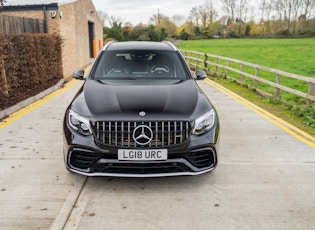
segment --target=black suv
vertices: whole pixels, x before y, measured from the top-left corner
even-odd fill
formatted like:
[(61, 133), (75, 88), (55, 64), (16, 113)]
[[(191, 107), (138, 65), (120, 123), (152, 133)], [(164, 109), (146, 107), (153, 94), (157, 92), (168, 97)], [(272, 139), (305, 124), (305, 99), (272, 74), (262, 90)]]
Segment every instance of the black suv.
[[(213, 170), (217, 164), (217, 148), (219, 136), (219, 120), (215, 109), (208, 99), (197, 85), (187, 64), (178, 49), (169, 42), (109, 42), (99, 54), (86, 78), (83, 70), (76, 71), (73, 76), (77, 79), (85, 80), (85, 82), (66, 111), (64, 119), (64, 159), (67, 170), (90, 176), (148, 177), (187, 175), (196, 175)], [(196, 79), (204, 79), (207, 75), (202, 71), (195, 71)]]

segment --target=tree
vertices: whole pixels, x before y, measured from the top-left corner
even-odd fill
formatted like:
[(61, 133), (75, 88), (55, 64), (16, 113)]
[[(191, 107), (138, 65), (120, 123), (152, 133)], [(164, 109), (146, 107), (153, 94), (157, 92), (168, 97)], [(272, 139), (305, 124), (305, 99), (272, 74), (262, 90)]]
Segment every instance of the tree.
[(271, 32), (270, 19), (273, 8), (272, 4), (271, 4), (270, 0), (269, 1), (266, 6), (265, 10), (266, 24), (265, 22), (266, 26), (266, 32), (268, 35), (272, 33)]
[(247, 16), (249, 7), (248, 2), (248, 0), (240, 0), (239, 3), (239, 19), (246, 23), (247, 21)]
[(156, 26), (150, 25), (149, 25), (146, 29), (148, 36), (148, 40), (153, 41), (159, 41), (160, 39), (159, 33), (158, 32), (155, 27)]
[(103, 11), (97, 11), (97, 13), (100, 18), (103, 25), (104, 27), (108, 21), (109, 23), (109, 17), (108, 13), (107, 13)]
[(268, 2), (267, 1), (269, 0), (260, 0), (259, 4), (259, 8), (261, 11), (261, 15), (260, 22), (263, 22), (264, 20), (264, 18)]
[(302, 4), (302, 0), (293, 0), (292, 3), (293, 4), (292, 11), (293, 16), (292, 29), (292, 34), (295, 34), (296, 32), (296, 27), (299, 15), (298, 15), (300, 11)]
[(172, 20), (178, 28), (180, 26), (184, 23), (185, 19), (185, 16), (183, 15), (174, 15), (173, 17), (172, 15)]
[(186, 29), (183, 29), (180, 34), (179, 38), (182, 40), (188, 40), (190, 36), (190, 34), (189, 34), (184, 30)]
[(186, 21), (185, 23), (178, 27), (177, 26), (176, 32), (176, 36), (178, 36), (178, 38), (183, 30), (188, 34), (190, 35), (188, 36), (191, 36), (195, 34), (194, 31), (195, 33), (195, 24), (191, 21)]
[(149, 40), (149, 36), (147, 32), (146, 26), (144, 24), (140, 23), (135, 26), (134, 26), (130, 32), (129, 37), (130, 40), (136, 40), (134, 41), (141, 40)]
[(155, 26), (156, 28), (161, 30), (161, 36), (165, 38), (165, 35), (169, 37), (170, 37), (175, 34), (176, 30), (176, 26), (175, 23), (170, 20), (169, 17), (166, 16), (162, 14), (158, 13), (159, 14), (154, 14), (150, 19), (150, 24)]
[(6, 1), (7, 0), (0, 0), (0, 11), (2, 9), (4, 4)]
[[(239, 11), (238, 9), (239, 17), (239, 35), (242, 36), (244, 32), (244, 34), (246, 34), (247, 26), (244, 26), (244, 24), (246, 24), (247, 20), (248, 6), (248, 1), (246, 0), (239, 0)], [(244, 27), (244, 30), (243, 32), (242, 29)]]
[(114, 21), (113, 23), (112, 21), (112, 26), (111, 28), (105, 27), (104, 31), (106, 35), (107, 39), (108, 38), (114, 39), (118, 41), (123, 41), (124, 39), (122, 31), (122, 23), (120, 22)]
[(212, 36), (218, 33), (219, 29), (218, 27), (218, 23), (216, 21), (218, 17), (218, 13), (213, 4), (212, 0), (209, 1), (207, 0), (205, 4), (204, 3), (205, 12), (207, 16), (207, 21), (208, 35), (211, 36)]
[[(105, 12), (99, 11), (98, 13), (103, 23), (107, 26), (104, 31), (108, 38), (112, 37), (118, 40), (146, 40), (159, 41), (173, 37), (184, 39), (193, 39), (210, 38), (216, 35), (221, 35), (229, 37), (258, 36), (275, 35), (288, 36), (294, 35), (298, 33), (302, 35), (313, 35), (315, 30), (315, 20), (314, 16), (315, 0), (257, 0), (257, 8), (254, 8), (251, 0), (220, 0), (222, 8), (226, 14), (218, 20), (219, 14), (216, 8), (217, 6), (213, 0), (206, 0), (203, 4), (192, 8), (187, 19), (182, 15), (175, 15), (170, 18), (158, 12), (151, 17), (148, 25), (144, 24), (134, 26), (129, 23), (123, 23), (122, 19), (118, 17), (110, 16)], [(257, 17), (259, 21), (256, 21)]]
[(124, 22), (124, 18), (123, 20), (122, 18), (113, 16), (109, 16), (108, 19), (108, 21), (111, 27), (116, 26), (114, 25), (120, 24), (121, 27)]
[(231, 18), (233, 24), (235, 21), (235, 17), (236, 1), (238, 0), (221, 0), (222, 7), (224, 12)]
[(315, 7), (315, 0), (302, 0), (302, 8), (304, 12), (303, 12), (306, 18), (307, 20), (310, 15), (310, 13)]
[[(193, 32), (198, 36), (199, 34), (205, 37), (209, 37), (219, 32), (218, 23), (216, 23), (216, 22), (218, 15), (218, 13), (214, 6), (212, 0), (207, 0), (204, 4), (193, 8), (190, 12), (189, 21), (193, 23), (195, 23), (195, 28), (197, 28), (198, 29)], [(187, 32), (187, 30), (184, 31)]]
[(149, 21), (149, 24), (155, 25), (156, 27), (160, 27), (161, 22), (161, 18), (168, 17), (164, 15), (159, 13), (158, 11), (158, 14), (154, 14), (153, 17), (152, 15)]
[(189, 20), (193, 21), (198, 28), (199, 24), (200, 16), (198, 7), (193, 7), (190, 12), (189, 16)]

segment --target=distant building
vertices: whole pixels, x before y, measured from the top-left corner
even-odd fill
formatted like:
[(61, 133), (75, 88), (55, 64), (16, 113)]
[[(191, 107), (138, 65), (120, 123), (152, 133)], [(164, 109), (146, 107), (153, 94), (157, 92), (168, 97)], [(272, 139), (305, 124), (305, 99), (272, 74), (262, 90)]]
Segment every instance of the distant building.
[(96, 40), (97, 49), (100, 49), (100, 43), (102, 47), (103, 35), (103, 25), (91, 0), (6, 0), (2, 14), (5, 15), (39, 19), (43, 21), (43, 32), (51, 34), (60, 34), (63, 39), (62, 56), (64, 78), (68, 78), (74, 70), (84, 67), (89, 63), (93, 57), (93, 40)]

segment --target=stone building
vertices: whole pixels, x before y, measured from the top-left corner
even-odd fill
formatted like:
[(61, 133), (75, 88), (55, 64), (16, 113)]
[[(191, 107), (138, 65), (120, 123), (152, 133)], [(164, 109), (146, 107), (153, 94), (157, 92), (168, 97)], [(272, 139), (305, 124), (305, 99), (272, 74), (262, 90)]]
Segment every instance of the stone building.
[(6, 0), (4, 8), (1, 14), (5, 15), (29, 18), (40, 19), (42, 22), (43, 32), (51, 34), (60, 34), (63, 40), (62, 57), (64, 78), (69, 78), (74, 70), (82, 68), (88, 64), (94, 56), (95, 51), (101, 49), (103, 38), (103, 25), (91, 0)]

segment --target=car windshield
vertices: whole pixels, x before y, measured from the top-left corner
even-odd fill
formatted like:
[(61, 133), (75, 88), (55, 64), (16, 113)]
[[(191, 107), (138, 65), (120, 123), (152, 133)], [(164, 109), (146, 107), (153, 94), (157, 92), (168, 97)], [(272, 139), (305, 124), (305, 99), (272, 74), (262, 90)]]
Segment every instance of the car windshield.
[(98, 63), (94, 76), (94, 79), (103, 81), (110, 80), (147, 80), (172, 80), (181, 81), (188, 78), (182, 63), (179, 58), (176, 52), (168, 51), (141, 50), (133, 51), (130, 50), (126, 51), (117, 50), (113, 51), (105, 51)]

